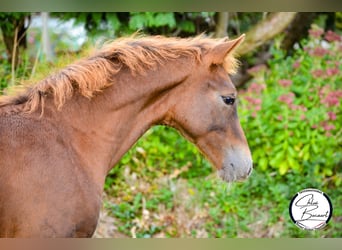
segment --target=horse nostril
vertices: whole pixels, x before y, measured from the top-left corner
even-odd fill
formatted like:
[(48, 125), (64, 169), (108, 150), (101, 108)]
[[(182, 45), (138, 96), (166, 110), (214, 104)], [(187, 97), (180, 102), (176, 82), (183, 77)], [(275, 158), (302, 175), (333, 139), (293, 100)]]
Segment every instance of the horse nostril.
[(230, 163), (231, 166), (234, 171), (235, 169), (235, 167), (233, 163)]
[(248, 171), (247, 176), (249, 176), (250, 175), (252, 171), (252, 167), (250, 167)]

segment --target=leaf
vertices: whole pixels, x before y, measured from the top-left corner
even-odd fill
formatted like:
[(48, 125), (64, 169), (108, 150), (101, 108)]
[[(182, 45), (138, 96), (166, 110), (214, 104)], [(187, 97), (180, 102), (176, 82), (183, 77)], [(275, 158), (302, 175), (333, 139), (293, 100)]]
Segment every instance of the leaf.
[(252, 154), (254, 162), (255, 161), (259, 161), (259, 158), (262, 158), (262, 156), (264, 153), (262, 149), (260, 148), (253, 150)]
[(278, 170), (280, 174), (280, 175), (284, 175), (288, 170), (289, 169), (289, 165), (288, 165), (287, 161), (284, 161), (279, 164), (279, 168)]
[(279, 133), (281, 134), (277, 134), (276, 138), (274, 140), (275, 144), (278, 144), (282, 142), (286, 139), (286, 137), (285, 133)]
[(117, 29), (118, 31), (121, 26), (121, 23), (119, 19), (118, 18), (116, 13), (114, 13), (109, 15), (108, 15), (107, 19), (109, 24), (110, 24), (110, 27), (116, 31)]
[(259, 166), (261, 170), (266, 170), (268, 165), (268, 159), (265, 157), (264, 157), (260, 159), (258, 163)]
[(143, 194), (139, 193), (135, 196), (133, 203), (133, 208), (136, 210), (140, 208), (141, 206), (142, 195)]
[(327, 168), (326, 167), (323, 171), (326, 176), (332, 176), (333, 175), (333, 171), (331, 169)]
[(299, 155), (298, 154), (291, 146), (287, 148), (288, 152), (291, 157), (295, 157)]
[(166, 13), (157, 13), (154, 20), (154, 25), (151, 25), (157, 27), (163, 26), (167, 26), (171, 28), (174, 28), (176, 25), (176, 21), (173, 12), (170, 12)]
[(311, 147), (314, 153), (317, 154), (320, 152), (318, 145), (315, 143), (317, 142), (315, 142), (312, 140), (311, 139), (312, 144), (311, 142)]
[(280, 164), (284, 161), (284, 151), (282, 151), (278, 152), (275, 156), (275, 157), (270, 160), (270, 165), (275, 168), (278, 168)]
[(307, 160), (309, 156), (309, 154), (310, 144), (306, 144), (300, 151), (299, 153), (299, 157), (305, 159), (303, 160)]
[(186, 32), (190, 33), (194, 33), (195, 31), (195, 26), (193, 22), (188, 20), (183, 20), (185, 21), (180, 22), (178, 26), (180, 29)]
[(291, 169), (298, 171), (301, 169), (299, 164), (298, 161), (297, 161), (293, 158), (292, 157), (288, 157), (287, 160), (289, 164)]
[(144, 14), (136, 13), (132, 13), (132, 15), (129, 21), (129, 28), (133, 30), (136, 30), (141, 29), (147, 26), (147, 20)]

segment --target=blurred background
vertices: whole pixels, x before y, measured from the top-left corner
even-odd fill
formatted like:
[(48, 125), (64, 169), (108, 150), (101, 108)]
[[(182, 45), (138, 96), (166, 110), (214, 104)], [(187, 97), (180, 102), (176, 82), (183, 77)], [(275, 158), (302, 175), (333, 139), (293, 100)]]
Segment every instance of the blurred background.
[[(243, 33), (247, 36), (239, 51), (241, 68), (232, 78), (239, 92), (239, 117), (251, 149), (255, 168), (251, 177), (244, 182), (227, 185), (218, 178), (214, 170), (193, 145), (186, 141), (174, 129), (158, 126), (150, 129), (110, 172), (105, 182), (104, 204), (95, 237), (126, 237), (149, 238), (179, 237), (183, 238), (242, 237), (342, 237), (341, 183), (342, 151), (342, 56), (342, 12), (315, 13), (277, 12), (273, 13), (263, 12), (244, 13), (236, 12), (140, 12), (98, 13), (0, 13), (0, 94), (10, 94), (13, 88), (26, 82), (34, 83), (71, 62), (88, 55), (92, 48), (101, 46), (103, 42), (134, 33), (138, 31), (144, 34), (186, 37), (202, 35), (218, 38), (227, 36), (232, 39)], [(330, 197), (334, 209), (332, 217), (326, 228), (316, 231), (304, 231), (292, 223), (289, 214), (289, 205), (293, 195), (305, 188), (318, 188)]]

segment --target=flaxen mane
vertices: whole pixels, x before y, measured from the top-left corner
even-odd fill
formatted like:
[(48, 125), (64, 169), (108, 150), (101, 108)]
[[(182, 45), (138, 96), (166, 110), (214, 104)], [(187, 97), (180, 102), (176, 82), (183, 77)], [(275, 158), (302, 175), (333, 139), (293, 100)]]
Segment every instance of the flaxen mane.
[[(220, 41), (218, 40), (198, 37), (187, 39), (173, 38), (157, 37), (122, 38), (106, 44), (89, 58), (81, 60), (72, 64), (32, 86), (19, 95), (14, 97), (2, 97), (0, 100), (0, 107), (5, 106), (23, 104), (22, 111), (31, 113), (40, 107), (43, 111), (45, 96), (51, 95), (57, 108), (60, 109), (67, 99), (71, 97), (75, 91), (90, 99), (95, 93), (100, 91), (109, 86), (115, 82), (115, 76), (122, 68), (127, 67), (134, 74), (144, 74), (147, 70), (152, 69), (161, 64), (166, 60), (171, 60), (183, 56), (191, 56), (200, 62), (202, 53)], [(225, 60), (227, 61), (224, 65), (228, 73), (234, 72), (236, 68), (236, 61), (232, 55)]]

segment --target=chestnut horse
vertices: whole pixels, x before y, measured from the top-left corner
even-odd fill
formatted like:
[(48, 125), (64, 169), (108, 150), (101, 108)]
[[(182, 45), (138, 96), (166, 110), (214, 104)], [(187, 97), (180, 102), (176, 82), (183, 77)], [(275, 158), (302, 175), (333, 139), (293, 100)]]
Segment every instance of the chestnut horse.
[(12, 97), (8, 96), (0, 98), (0, 237), (91, 237), (96, 230), (105, 178), (108, 172), (132, 146), (151, 126), (161, 124), (173, 127), (179, 131), (186, 139), (195, 144), (216, 168), (221, 178), (228, 182), (245, 179), (250, 175), (252, 168), (251, 154), (244, 134), (238, 119), (236, 105), (237, 92), (229, 77), (238, 68), (233, 51), (243, 41), (244, 35), (234, 40), (197, 37), (187, 39), (158, 37), (123, 38), (104, 45), (91, 56), (72, 64)]

